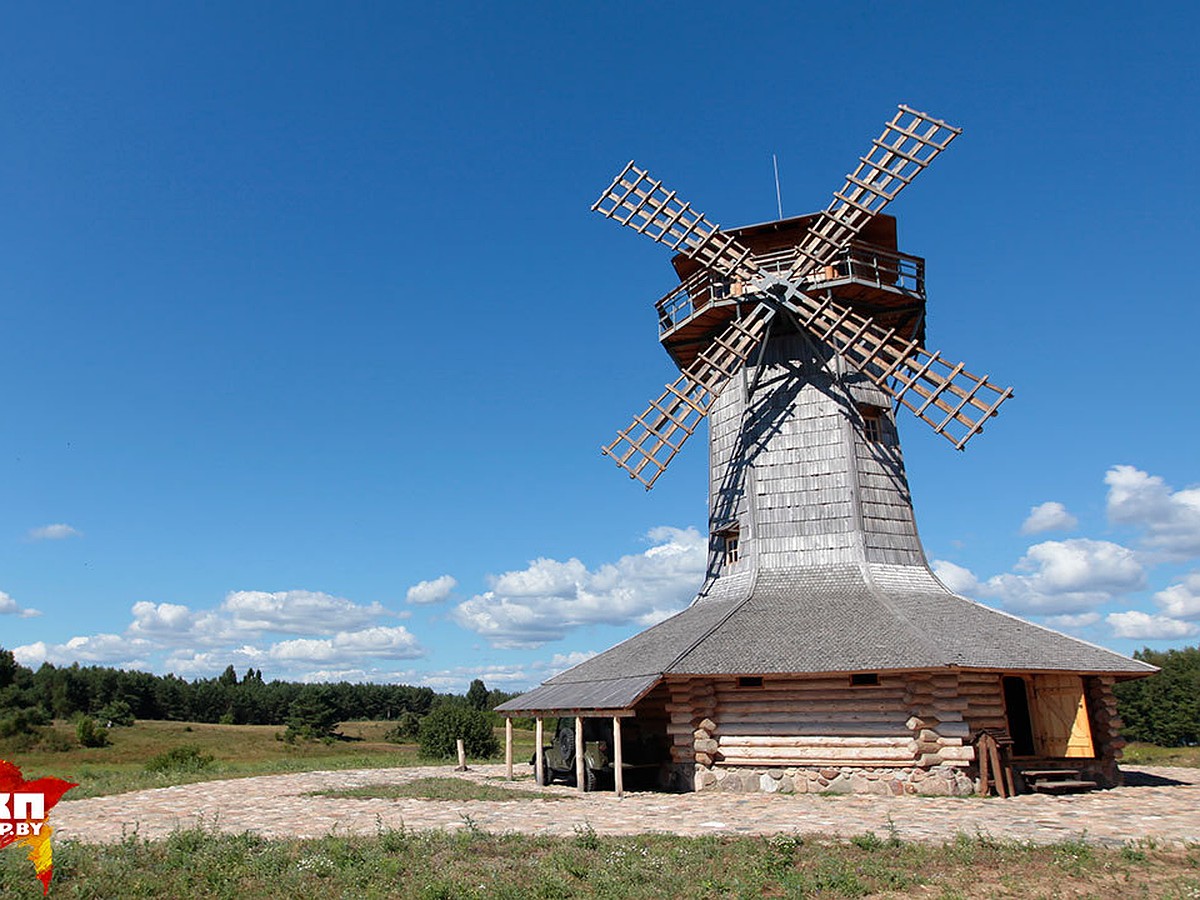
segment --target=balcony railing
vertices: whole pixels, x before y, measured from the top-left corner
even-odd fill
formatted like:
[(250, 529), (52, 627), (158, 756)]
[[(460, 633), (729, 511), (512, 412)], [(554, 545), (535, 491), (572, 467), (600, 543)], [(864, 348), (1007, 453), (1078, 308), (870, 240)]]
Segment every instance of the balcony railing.
[[(831, 263), (812, 272), (804, 279), (805, 286), (814, 290), (848, 282), (876, 287), (915, 297), (924, 297), (924, 259), (861, 242), (854, 242), (834, 258)], [(661, 333), (667, 333), (711, 304), (726, 304), (734, 302), (748, 289), (741, 281), (722, 278), (702, 269), (690, 276), (656, 303)], [(770, 274), (785, 274), (799, 257), (795, 248), (757, 256), (753, 259), (760, 269)]]

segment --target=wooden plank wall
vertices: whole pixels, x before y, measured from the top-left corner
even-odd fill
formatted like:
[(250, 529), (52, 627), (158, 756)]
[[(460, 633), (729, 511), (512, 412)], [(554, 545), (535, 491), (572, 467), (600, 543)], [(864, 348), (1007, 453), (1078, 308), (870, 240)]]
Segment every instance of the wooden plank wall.
[(728, 766), (797, 766), (928, 767), (944, 764), (966, 766), (974, 757), (968, 742), (969, 728), (963, 716), (969, 702), (957, 695), (958, 679), (953, 673), (883, 673), (878, 686), (851, 686), (848, 674), (817, 676), (765, 676), (762, 687), (739, 687), (736, 677), (671, 679), (669, 704), (673, 762)]

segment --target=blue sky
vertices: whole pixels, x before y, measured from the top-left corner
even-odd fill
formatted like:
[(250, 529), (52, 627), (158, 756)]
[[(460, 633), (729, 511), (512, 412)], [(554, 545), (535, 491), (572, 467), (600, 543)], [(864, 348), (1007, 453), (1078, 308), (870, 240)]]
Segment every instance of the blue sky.
[(268, 677), (396, 680), (458, 690), (480, 675), (492, 686), (520, 689), (687, 603), (699, 581), (706, 507), (703, 443), (690, 445), (648, 495), (597, 453), (674, 371), (656, 342), (652, 303), (673, 281), (666, 251), (588, 212), (590, 204), (628, 158), (635, 158), (719, 223), (737, 225), (775, 217), (771, 154), (778, 155), (785, 215), (818, 210), (900, 101), (962, 125), (965, 134), (895, 203), (902, 249), (928, 258), (929, 345), (1017, 389), (999, 418), (961, 455), (909, 416), (900, 425), (922, 538), (947, 580), (970, 596), (1124, 651), (1200, 640), (1200, 433), (1194, 384), (1200, 83), (1194, 50), (1200, 16), (1191, 5), (792, 4), (287, 4), (8, 5), (0, 15), (0, 325), (4, 450), (0, 460), (0, 642), (26, 662), (99, 662), (200, 676), (254, 664)]

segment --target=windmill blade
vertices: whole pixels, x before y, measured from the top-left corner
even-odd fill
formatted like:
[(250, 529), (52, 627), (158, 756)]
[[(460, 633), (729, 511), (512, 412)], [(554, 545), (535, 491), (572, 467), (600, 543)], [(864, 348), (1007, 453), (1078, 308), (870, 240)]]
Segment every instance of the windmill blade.
[(953, 364), (936, 352), (929, 352), (915, 341), (907, 341), (897, 335), (894, 329), (885, 329), (870, 318), (862, 316), (833, 301), (831, 296), (816, 298), (786, 283), (782, 302), (797, 318), (799, 323), (820, 341), (832, 343), (851, 365), (960, 449), (995, 415), (1003, 402), (1013, 395), (1012, 389), (993, 384), (987, 375), (977, 376), (967, 371), (962, 363)]
[(848, 174), (846, 182), (826, 210), (818, 215), (799, 245), (799, 258), (792, 268), (790, 277), (799, 278), (831, 261), (860, 231), (880, 211), (961, 133), (960, 129), (901, 104), (893, 119), (888, 123), (853, 173)]
[(759, 273), (751, 251), (680, 199), (674, 191), (670, 191), (631, 161), (593, 205), (593, 210), (694, 259), (704, 267), (733, 278), (749, 280)]
[(649, 490), (707, 414), (725, 382), (740, 369), (765, 336), (776, 309), (759, 301), (741, 318), (732, 321), (672, 384), (623, 430), (618, 431), (617, 438), (601, 450)]

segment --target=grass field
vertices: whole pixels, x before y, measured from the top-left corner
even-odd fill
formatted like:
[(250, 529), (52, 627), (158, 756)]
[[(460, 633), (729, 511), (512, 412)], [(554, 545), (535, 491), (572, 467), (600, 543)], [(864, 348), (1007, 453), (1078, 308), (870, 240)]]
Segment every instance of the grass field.
[(312, 796), (351, 799), (418, 799), (461, 802), (471, 800), (502, 802), (512, 802), (521, 800), (558, 801), (560, 797), (542, 792), (500, 787), (496, 785), (468, 781), (461, 778), (441, 777), (424, 777), (405, 784), (375, 784), (340, 790), (327, 790), (310, 792)]
[[(688, 838), (657, 834), (632, 837), (601, 837), (585, 826), (568, 838), (489, 834), (469, 824), (458, 833), (387, 831), (370, 838), (334, 836), (305, 841), (267, 841), (248, 834), (230, 837), (193, 829), (151, 844), (132, 837), (121, 844), (104, 846), (63, 843), (56, 848), (52, 898), (271, 898), (276, 897), (443, 898), (601, 898), (926, 897), (943, 899), (1000, 897), (1193, 898), (1200, 896), (1200, 846), (1170, 851), (1143, 844), (1105, 850), (1074, 841), (1039, 847), (965, 836), (940, 846), (903, 842), (869, 833), (844, 841), (802, 840), (793, 836)], [(42, 891), (22, 853), (0, 853), (0, 897), (40, 899)]]
[[(392, 744), (382, 738), (392, 724), (386, 721), (346, 722), (338, 728), (346, 740), (289, 743), (277, 739), (285, 730), (278, 726), (242, 726), (139, 720), (133, 727), (109, 729), (112, 745), (101, 748), (84, 748), (75, 743), (73, 728), (68, 722), (52, 726), (74, 745), (67, 751), (21, 751), (0, 746), (0, 756), (20, 766), (25, 777), (54, 776), (79, 783), (64, 800), (112, 794), (130, 790), (215, 779), (312, 770), (427, 765), (440, 761), (420, 758), (416, 744)], [(200, 754), (214, 757), (211, 764), (200, 770), (148, 772), (145, 765), (157, 755), (182, 746), (195, 746)], [(521, 767), (533, 753), (533, 732), (514, 731), (515, 759)]]
[(1183, 747), (1173, 748), (1135, 742), (1127, 745), (1124, 749), (1123, 763), (1134, 764), (1185, 767), (1200, 767), (1200, 747)]

